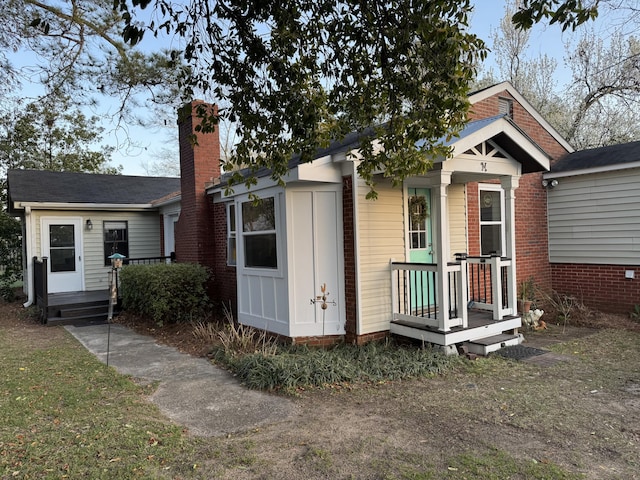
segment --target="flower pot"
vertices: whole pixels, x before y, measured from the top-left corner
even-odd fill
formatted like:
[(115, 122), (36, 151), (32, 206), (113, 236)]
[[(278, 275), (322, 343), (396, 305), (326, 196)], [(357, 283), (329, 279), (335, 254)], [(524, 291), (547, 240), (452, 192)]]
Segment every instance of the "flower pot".
[(524, 314), (528, 313), (531, 309), (532, 301), (528, 300), (518, 300), (518, 309), (520, 313), (524, 315)]

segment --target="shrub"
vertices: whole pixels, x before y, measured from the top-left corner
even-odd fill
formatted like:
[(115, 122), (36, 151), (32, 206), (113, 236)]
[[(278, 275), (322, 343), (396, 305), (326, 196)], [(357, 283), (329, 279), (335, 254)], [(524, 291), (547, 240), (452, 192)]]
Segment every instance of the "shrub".
[(120, 288), (123, 308), (151, 318), (159, 325), (191, 320), (205, 315), (210, 305), (205, 286), (209, 276), (208, 270), (204, 267), (196, 264), (178, 263), (174, 264), (132, 265), (123, 267), (120, 273)]

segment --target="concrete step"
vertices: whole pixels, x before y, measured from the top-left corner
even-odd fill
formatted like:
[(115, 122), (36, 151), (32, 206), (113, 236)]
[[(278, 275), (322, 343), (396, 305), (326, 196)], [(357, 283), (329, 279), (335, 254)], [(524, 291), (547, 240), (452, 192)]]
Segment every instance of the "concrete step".
[(513, 335), (507, 334), (501, 334), (478, 339), (463, 343), (469, 353), (485, 356), (492, 352), (508, 346), (519, 345), (525, 340), (522, 334)]

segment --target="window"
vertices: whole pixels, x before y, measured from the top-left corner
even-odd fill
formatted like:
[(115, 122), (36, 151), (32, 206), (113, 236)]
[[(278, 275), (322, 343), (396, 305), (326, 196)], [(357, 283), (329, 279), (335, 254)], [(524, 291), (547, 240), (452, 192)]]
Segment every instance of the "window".
[(111, 266), (111, 261), (108, 257), (116, 253), (129, 257), (128, 238), (128, 228), (127, 221), (103, 221), (104, 243), (104, 266)]
[(427, 227), (426, 222), (429, 215), (426, 196), (424, 192), (419, 192), (419, 189), (409, 187), (408, 192), (409, 229), (410, 243), (410, 249), (425, 249), (428, 247), (427, 242)]
[(493, 188), (489, 187), (481, 187), (479, 200), (480, 206), (480, 227), (481, 255), (487, 255), (496, 254), (502, 257), (504, 250), (504, 227), (503, 204), (503, 191), (498, 187)]
[(227, 206), (227, 265), (235, 266), (237, 262), (236, 259), (236, 227), (235, 206), (236, 205), (232, 203)]
[(275, 201), (274, 197), (259, 199), (257, 202), (249, 201), (242, 203), (242, 231), (244, 246), (244, 259), (245, 267), (260, 268), (266, 268), (277, 269), (277, 261), (276, 227), (275, 214)]
[(499, 97), (498, 100), (499, 114), (508, 116), (509, 118), (513, 118), (513, 100), (506, 98)]

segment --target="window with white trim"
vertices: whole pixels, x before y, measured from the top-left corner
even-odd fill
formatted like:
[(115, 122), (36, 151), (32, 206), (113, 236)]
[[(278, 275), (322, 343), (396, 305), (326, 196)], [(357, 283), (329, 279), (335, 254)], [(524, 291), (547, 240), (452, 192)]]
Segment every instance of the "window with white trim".
[(246, 201), (241, 204), (242, 231), (244, 259), (245, 268), (260, 268), (277, 269), (278, 265), (277, 258), (277, 240), (275, 210), (275, 197), (267, 197), (254, 201)]
[(227, 264), (231, 266), (235, 266), (237, 262), (236, 235), (236, 226), (235, 205), (236, 204), (232, 203), (227, 206)]
[(480, 233), (481, 255), (494, 255), (502, 256), (505, 250), (504, 245), (505, 226), (504, 225), (504, 197), (503, 190), (498, 186), (480, 186), (479, 195), (480, 219)]

